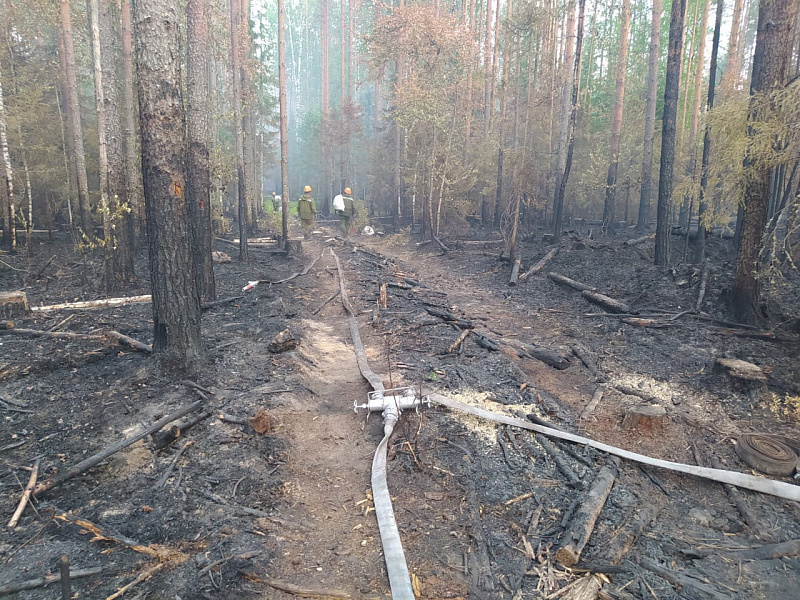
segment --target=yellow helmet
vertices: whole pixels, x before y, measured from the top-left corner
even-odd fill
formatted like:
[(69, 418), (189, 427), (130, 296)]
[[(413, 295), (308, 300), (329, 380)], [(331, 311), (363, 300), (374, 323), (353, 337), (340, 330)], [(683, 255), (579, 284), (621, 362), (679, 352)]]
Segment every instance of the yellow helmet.
[(344, 191), (344, 193), (348, 195), (351, 194), (351, 189), (348, 187), (346, 187)]
[(312, 189), (310, 185), (306, 185), (304, 188), (304, 192), (306, 193), (311, 192)]

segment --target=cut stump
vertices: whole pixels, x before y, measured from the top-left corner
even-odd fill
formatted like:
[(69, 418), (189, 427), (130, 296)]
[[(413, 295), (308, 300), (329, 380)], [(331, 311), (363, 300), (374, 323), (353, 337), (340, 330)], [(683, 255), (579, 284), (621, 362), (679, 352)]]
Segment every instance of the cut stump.
[(666, 414), (664, 407), (655, 405), (637, 405), (626, 410), (622, 425), (623, 429), (635, 429), (633, 428), (648, 429), (663, 424)]
[(0, 318), (6, 319), (23, 316), (29, 314), (29, 307), (25, 291), (15, 291), (13, 292), (0, 292)]
[(298, 342), (289, 329), (285, 329), (274, 337), (268, 346), (268, 350), (273, 353), (280, 353), (292, 350), (296, 348), (298, 344)]
[(724, 369), (732, 380), (739, 383), (754, 384), (766, 382), (767, 378), (763, 370), (755, 364), (740, 359), (718, 358), (715, 363)]

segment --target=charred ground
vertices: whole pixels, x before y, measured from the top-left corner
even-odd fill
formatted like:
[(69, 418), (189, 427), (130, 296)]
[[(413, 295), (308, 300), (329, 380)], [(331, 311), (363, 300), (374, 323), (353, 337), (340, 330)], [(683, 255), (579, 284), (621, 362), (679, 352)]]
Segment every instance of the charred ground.
[[(553, 270), (595, 287), (647, 314), (681, 312), (695, 305), (703, 267), (653, 268), (649, 248), (569, 236), (545, 271), (509, 288), (509, 264), (499, 261), (497, 245), (464, 244), (445, 254), (400, 236), (336, 241), (321, 235), (305, 245), (305, 256), (287, 259), (253, 247), (250, 263), (217, 264), (218, 296), (237, 296), (247, 280), (280, 280), (322, 255), (308, 274), (279, 285), (259, 285), (240, 300), (207, 309), (202, 326), (209, 366), (193, 380), (208, 391), (204, 407), (212, 414), (160, 453), (141, 441), (85, 474), (40, 496), (16, 529), (0, 533), (0, 582), (32, 579), (57, 570), (58, 555), (67, 554), (74, 568), (103, 566), (104, 574), (72, 582), (79, 598), (105, 598), (145, 574), (125, 596), (157, 598), (292, 597), (263, 582), (269, 579), (362, 597), (388, 597), (388, 585), (369, 493), (369, 462), (382, 432), (378, 419), (353, 414), (352, 402), (366, 398), (339, 298), (323, 305), (339, 286), (330, 248), (340, 255), (372, 368), (389, 384), (437, 390), (522, 416), (532, 414), (555, 425), (624, 448), (679, 462), (718, 459), (725, 468), (747, 470), (733, 452), (732, 440), (742, 431), (792, 432), (797, 426), (798, 338), (790, 326), (799, 306), (790, 289), (766, 308), (774, 328), (772, 335), (691, 318), (656, 318), (644, 328), (615, 318), (584, 316), (597, 311), (576, 292), (555, 285), (544, 273)], [(673, 584), (636, 564), (643, 558), (699, 579), (724, 598), (790, 598), (797, 581), (798, 558), (736, 562), (722, 552), (800, 538), (800, 509), (793, 503), (746, 492), (744, 498), (762, 525), (757, 532), (747, 527), (719, 484), (624, 463), (577, 569), (564, 569), (552, 557), (562, 534), (597, 473), (611, 459), (589, 448), (553, 445), (558, 458), (575, 474), (571, 484), (538, 437), (434, 408), (404, 415), (390, 451), (389, 485), (409, 564), (425, 598), (471, 598), (546, 597), (589, 571), (605, 574), (620, 597), (708, 597), (708, 590)], [(42, 481), (200, 396), (194, 388), (162, 373), (151, 358), (108, 342), (37, 339), (1, 333), (0, 395), (32, 413), (4, 409), (0, 433), (4, 520), (10, 518), (33, 461), (38, 460)], [(101, 297), (89, 283), (95, 270), (63, 242), (32, 247), (31, 258), (4, 256), (3, 289), (25, 288), (33, 305)], [(85, 333), (114, 329), (147, 343), (152, 332), (149, 304), (91, 311), (55, 312), (26, 319), (15, 325), (44, 330), (62, 323), (61, 330)], [(718, 320), (734, 257), (726, 240), (711, 240), (705, 311)], [(618, 387), (659, 399), (668, 416), (655, 430), (622, 430), (624, 410), (643, 401)], [(722, 355), (749, 360), (769, 372), (766, 387), (736, 387), (714, 364)], [(571, 360), (568, 369), (557, 370), (518, 352), (515, 341), (555, 350)], [(288, 328), (300, 342), (295, 350), (275, 355), (266, 349), (275, 335)], [(642, 518), (642, 533), (618, 565), (608, 565), (614, 550)], [(589, 419), (577, 419), (599, 384), (606, 385), (605, 396)], [(522, 244), (523, 261), (531, 264), (548, 250), (538, 239)], [(263, 407), (269, 416), (269, 431), (260, 435), (246, 422)], [(57, 585), (20, 593), (19, 598), (58, 598)], [(164, 487), (155, 486), (185, 442), (190, 442)], [(580, 345), (600, 368), (594, 375), (570, 350)], [(146, 277), (117, 295), (147, 294)], [(474, 330), (454, 352), (447, 352), (465, 327)], [(458, 314), (461, 327), (427, 311)], [(389, 283), (386, 308), (380, 307), (380, 283)], [(137, 551), (128, 541), (157, 550)], [(222, 413), (246, 424), (219, 419)]]

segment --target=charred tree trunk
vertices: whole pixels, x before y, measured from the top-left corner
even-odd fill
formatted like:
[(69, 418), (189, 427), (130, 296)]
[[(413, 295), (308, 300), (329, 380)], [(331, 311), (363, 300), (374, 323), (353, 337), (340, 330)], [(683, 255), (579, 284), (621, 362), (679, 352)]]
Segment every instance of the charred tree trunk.
[(640, 198), (636, 231), (642, 232), (649, 226), (651, 195), (653, 154), (655, 126), (657, 85), (658, 81), (658, 66), (661, 14), (662, 7), (661, 0), (653, 0), (647, 86), (645, 116), (645, 131), (644, 135)]
[(579, 0), (579, 8), (575, 55), (574, 60), (572, 96), (572, 103), (568, 133), (567, 154), (563, 172), (559, 173), (556, 184), (553, 221), (553, 235), (556, 242), (560, 236), (565, 191), (568, 180), (573, 158), (574, 150), (575, 126), (577, 120), (578, 104), (578, 93), (581, 68), (581, 62), (585, 5), (585, 0)]
[(620, 40), (617, 68), (615, 98), (612, 113), (610, 148), (610, 161), (607, 176), (603, 223), (604, 227), (613, 234), (616, 228), (616, 200), (617, 180), (624, 100), (630, 14), (630, 0), (623, 0), (621, 11)]
[(189, 215), (185, 192), (186, 141), (180, 66), (180, 17), (177, 13), (177, 3), (167, 0), (137, 0), (134, 9), (135, 43), (141, 130), (143, 176), (146, 208), (154, 327), (153, 352), (161, 356), (165, 367), (191, 371), (198, 369), (204, 353), (200, 330), (201, 315), (199, 298), (194, 280), (195, 271), (191, 249)]
[(234, 124), (235, 136), (238, 203), (239, 255), (239, 259), (243, 261), (248, 259), (247, 237), (248, 233), (248, 210), (246, 188), (243, 121), (241, 62), (242, 58), (241, 51), (242, 40), (240, 31), (241, 27), (239, 5), (244, 0), (230, 0), (231, 54)]
[(92, 228), (92, 222), (89, 203), (84, 144), (80, 112), (80, 98), (77, 80), (69, 0), (60, 0), (60, 7), (59, 14), (64, 46), (67, 85), (65, 98), (67, 107), (67, 118), (70, 125), (69, 129), (73, 137), (72, 143), (76, 165), (78, 185), (78, 206), (81, 227), (84, 232), (89, 232)]
[(107, 176), (111, 233), (113, 244), (113, 267), (116, 278), (123, 282), (131, 282), (135, 277), (131, 232), (132, 228), (132, 216), (128, 209), (130, 205), (126, 182), (126, 170), (119, 102), (118, 68), (122, 58), (119, 4), (114, 0), (99, 0), (100, 53), (105, 114), (105, 136), (107, 149), (108, 171)]
[(739, 83), (741, 69), (740, 52), (739, 50), (742, 44), (741, 37), (741, 29), (743, 6), (743, 0), (735, 0), (734, 5), (730, 33), (725, 62), (725, 67), (720, 80), (720, 91), (724, 99), (728, 96)]
[[(698, 233), (694, 248), (694, 262), (702, 263), (705, 257), (705, 243), (708, 232), (704, 220), (707, 209), (706, 191), (708, 184), (708, 168), (710, 157), (711, 142), (710, 133), (710, 126), (706, 125), (704, 133), (703, 146), (700, 170), (700, 188), (698, 202)], [(721, 28), (724, 5), (723, 0), (717, 0), (716, 18), (712, 44), (708, 91), (707, 98), (707, 110), (711, 110), (714, 104), (715, 96), (718, 55)]]
[(212, 254), (209, 142), (209, 104), (208, 97), (209, 79), (210, 25), (208, 0), (188, 0), (187, 7), (187, 133), (188, 140), (187, 163), (187, 182), (186, 197), (191, 219), (192, 243), (196, 271), (195, 278), (201, 300), (212, 301), (216, 298)]
[(670, 23), (667, 68), (666, 75), (662, 132), (661, 162), (659, 180), (659, 191), (657, 211), (657, 224), (654, 265), (665, 266), (669, 263), (670, 213), (675, 152), (675, 141), (681, 59), (683, 38), (682, 33), (687, 0), (673, 0)]
[[(760, 311), (758, 306), (759, 294), (758, 286), (759, 256), (765, 224), (769, 187), (770, 170), (752, 161), (746, 155), (745, 168), (744, 211), (731, 298), (731, 304), (735, 317), (742, 322), (755, 323), (759, 320)], [(795, 22), (797, 10), (793, 0), (760, 0), (756, 44), (753, 62), (753, 72), (750, 91), (751, 97), (748, 119), (748, 138), (755, 135), (753, 123), (764, 118), (763, 112), (771, 108), (762, 104), (766, 100), (759, 100), (758, 94), (768, 94), (783, 87), (791, 54)]]

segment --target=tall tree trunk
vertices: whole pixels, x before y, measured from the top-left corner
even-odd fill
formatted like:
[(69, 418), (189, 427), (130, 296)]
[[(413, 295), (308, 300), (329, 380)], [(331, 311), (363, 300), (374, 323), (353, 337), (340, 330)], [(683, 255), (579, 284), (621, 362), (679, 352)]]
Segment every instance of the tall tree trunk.
[(141, 132), (142, 162), (149, 247), (149, 256), (154, 328), (153, 352), (161, 357), (166, 368), (190, 371), (199, 369), (204, 352), (200, 329), (201, 321), (200, 303), (195, 282), (188, 207), (185, 194), (186, 140), (180, 65), (180, 17), (178, 13), (178, 3), (173, 0), (136, 0), (134, 7), (135, 43)]
[(125, 175), (128, 202), (131, 210), (127, 219), (132, 246), (135, 251), (137, 243), (137, 233), (144, 224), (144, 201), (142, 187), (142, 174), (140, 162), (138, 156), (138, 136), (135, 117), (137, 109), (134, 98), (133, 54), (130, 0), (122, 0), (121, 9), (123, 61), (123, 115), (124, 133)]
[[(698, 234), (696, 238), (694, 249), (694, 262), (699, 263), (703, 262), (705, 255), (705, 244), (708, 231), (704, 222), (707, 209), (706, 191), (708, 184), (708, 168), (710, 159), (711, 141), (711, 130), (710, 125), (706, 124), (704, 132), (703, 146), (700, 171), (700, 187), (698, 201)], [(713, 108), (715, 97), (718, 55), (722, 18), (724, 10), (724, 0), (717, 0), (716, 18), (712, 44), (707, 101), (707, 110), (709, 111)]]
[(329, 0), (321, 0), (320, 52), (321, 102), (321, 113), (320, 136), (323, 173), (323, 185), (320, 191), (322, 196), (322, 212), (327, 215), (330, 213), (331, 177), (332, 179), (329, 136), (330, 118), (330, 101), (329, 62)]
[(735, 0), (731, 24), (731, 29), (728, 44), (725, 62), (725, 67), (720, 79), (720, 92), (723, 96), (723, 100), (727, 98), (739, 83), (741, 78), (741, 69), (742, 69), (740, 49), (742, 45), (741, 34), (743, 28), (742, 23), (742, 17), (744, 0)]
[(282, 235), (284, 243), (284, 248), (288, 253), (289, 247), (288, 231), (289, 195), (288, 144), (287, 109), (285, 62), (284, 4), (284, 0), (278, 0), (278, 33), (279, 77), (280, 133), (282, 201)]
[(16, 251), (15, 206), (15, 199), (13, 185), (13, 170), (9, 152), (7, 136), (7, 120), (3, 96), (2, 77), (0, 74), (0, 152), (3, 163), (7, 205), (6, 213), (7, 217), (4, 221), (4, 237), (8, 248), (12, 253)]
[[(695, 68), (691, 119), (690, 120), (689, 138), (686, 150), (687, 159), (686, 168), (686, 176), (694, 179), (696, 175), (697, 153), (697, 137), (699, 126), (699, 119), (701, 92), (705, 62), (705, 46), (710, 4), (710, 0), (704, 0), (702, 10)], [(684, 200), (679, 218), (679, 226), (688, 232), (690, 224), (689, 214), (691, 211), (690, 200), (687, 196)]]
[(645, 130), (644, 135), (640, 198), (637, 223), (637, 231), (642, 232), (649, 226), (652, 179), (652, 172), (657, 94), (659, 49), (661, 14), (662, 7), (661, 0), (653, 0), (649, 54), (645, 117)]
[(118, 70), (122, 57), (119, 4), (114, 0), (99, 0), (100, 51), (105, 117), (108, 170), (109, 217), (113, 242), (114, 273), (117, 278), (125, 283), (135, 278), (131, 232), (132, 228), (132, 216), (129, 211), (130, 205), (126, 182), (126, 170), (119, 102), (119, 85)]
[(561, 100), (559, 122), (558, 155), (558, 161), (556, 167), (556, 175), (562, 173), (565, 165), (569, 132), (569, 123), (571, 112), (571, 99), (573, 80), (571, 70), (573, 66), (573, 51), (572, 40), (575, 35), (575, 0), (569, 0), (566, 7), (566, 24), (565, 51), (561, 66)]
[[(683, 84), (683, 109), (680, 130), (680, 134), (679, 149), (682, 150), (684, 146), (684, 137), (686, 129), (686, 118), (688, 110), (689, 98), (689, 85), (690, 79), (686, 74), (690, 71), (694, 54), (694, 46), (698, 33), (697, 14), (702, 0), (695, 0), (694, 15), (692, 22), (691, 38), (685, 60), (682, 64), (679, 79)], [(687, 25), (688, 14), (684, 14), (684, 36), (688, 31), (688, 23)]]
[(484, 45), (484, 78), (485, 82), (484, 89), (484, 136), (488, 139), (491, 114), (491, 72), (492, 68), (491, 61), (492, 35), (492, 0), (483, 0), (486, 12), (486, 19)]
[(239, 242), (239, 260), (248, 260), (248, 248), (247, 241), (248, 229), (247, 225), (249, 216), (247, 203), (244, 148), (242, 76), (241, 78), (242, 58), (241, 48), (242, 44), (240, 16), (240, 3), (244, 0), (230, 0), (231, 52), (234, 120), (238, 200)]
[(78, 187), (78, 206), (80, 217), (80, 224), (83, 231), (89, 233), (92, 228), (92, 222), (89, 203), (84, 144), (80, 112), (80, 98), (76, 70), (69, 0), (60, 0), (59, 10), (60, 24), (64, 41), (67, 86), (66, 90), (67, 118), (70, 125), (69, 129), (73, 137), (74, 157), (76, 164)]
[(208, 0), (188, 0), (186, 9), (187, 15), (187, 176), (186, 199), (190, 216), (196, 281), (199, 297), (207, 301), (214, 300), (216, 295), (212, 256), (212, 248), (209, 143), (209, 83), (210, 25)]
[(100, 193), (100, 208), (104, 237), (104, 269), (105, 285), (107, 290), (112, 289), (114, 282), (114, 268), (112, 251), (114, 244), (111, 222), (109, 185), (108, 136), (108, 128), (106, 111), (105, 88), (103, 81), (102, 56), (100, 41), (98, 0), (87, 0), (87, 9), (90, 20), (90, 36), (94, 74), (98, 137)]
[(628, 51), (628, 40), (630, 16), (630, 0), (623, 0), (621, 11), (620, 41), (617, 68), (615, 97), (612, 112), (610, 148), (610, 161), (607, 176), (603, 223), (607, 230), (614, 234), (616, 229), (616, 198), (617, 180), (625, 88), (627, 55)]
[(665, 266), (669, 263), (670, 213), (675, 153), (675, 140), (682, 51), (682, 32), (687, 0), (673, 0), (670, 22), (662, 129), (662, 141), (657, 212), (657, 223), (654, 264), (658, 266)]
[(566, 162), (563, 173), (559, 173), (556, 183), (553, 222), (553, 234), (555, 241), (559, 239), (561, 231), (561, 225), (565, 192), (572, 164), (574, 149), (575, 127), (577, 119), (579, 78), (580, 80), (584, 21), (585, 7), (585, 0), (578, 0), (578, 19), (573, 74), (572, 103), (568, 135)]
[[(755, 162), (751, 162), (746, 154), (745, 163), (745, 185), (743, 203), (744, 211), (731, 298), (731, 304), (735, 317), (746, 323), (757, 323), (760, 315), (758, 282), (759, 260), (766, 215), (770, 170)], [(755, 135), (753, 123), (764, 119), (763, 110), (759, 111), (758, 94), (768, 94), (782, 88), (786, 80), (787, 68), (791, 54), (797, 9), (793, 0), (761, 0), (759, 7), (757, 34), (750, 91), (751, 97), (748, 119), (748, 138)]]

